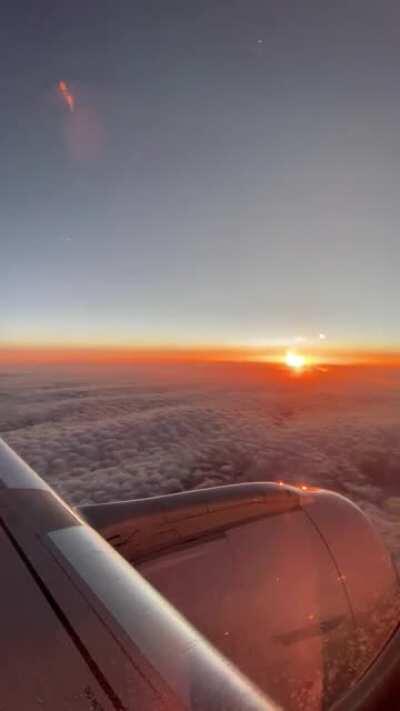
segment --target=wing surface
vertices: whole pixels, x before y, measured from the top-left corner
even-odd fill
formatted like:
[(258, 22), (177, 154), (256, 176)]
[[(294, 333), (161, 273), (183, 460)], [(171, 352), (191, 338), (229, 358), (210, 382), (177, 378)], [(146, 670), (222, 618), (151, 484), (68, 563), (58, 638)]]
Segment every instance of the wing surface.
[(5, 709), (63, 711), (110, 711), (114, 710), (157, 711), (205, 710), (210, 711), (271, 711), (277, 708), (221, 655), (133, 568), (97, 533), (88, 525), (0, 439), (0, 556), (2, 567), (0, 618), (1, 640), (0, 706)]

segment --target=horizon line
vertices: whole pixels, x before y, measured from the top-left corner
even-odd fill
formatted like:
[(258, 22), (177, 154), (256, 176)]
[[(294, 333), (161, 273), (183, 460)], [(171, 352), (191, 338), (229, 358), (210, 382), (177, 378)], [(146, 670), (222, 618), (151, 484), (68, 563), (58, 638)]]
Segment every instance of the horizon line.
[(292, 350), (309, 355), (315, 364), (330, 365), (353, 365), (360, 364), (373, 365), (400, 365), (400, 348), (375, 348), (358, 346), (352, 347), (325, 344), (321, 346), (309, 344), (258, 347), (245, 345), (227, 346), (214, 344), (178, 345), (167, 344), (156, 346), (143, 345), (79, 344), (0, 344), (0, 365), (50, 363), (64, 364), (75, 363), (87, 363), (110, 364), (114, 363), (201, 362), (219, 362), (281, 364), (287, 350)]

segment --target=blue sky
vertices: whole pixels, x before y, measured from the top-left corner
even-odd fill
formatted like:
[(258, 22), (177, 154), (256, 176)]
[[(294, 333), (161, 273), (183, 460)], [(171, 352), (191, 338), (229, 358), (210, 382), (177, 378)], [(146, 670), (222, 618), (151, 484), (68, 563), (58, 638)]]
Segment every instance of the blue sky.
[[(57, 6), (6, 3), (0, 35), (2, 58), (0, 133), (1, 228), (0, 341), (4, 343), (242, 343), (326, 332), (335, 343), (387, 347), (400, 345), (398, 323), (400, 248), (398, 187), (400, 183), (399, 21), (400, 8), (396, 2), (301, 2), (218, 2), (140, 2), (115, 5), (103, 2)], [(56, 92), (59, 80), (67, 81), (77, 103), (72, 114)]]

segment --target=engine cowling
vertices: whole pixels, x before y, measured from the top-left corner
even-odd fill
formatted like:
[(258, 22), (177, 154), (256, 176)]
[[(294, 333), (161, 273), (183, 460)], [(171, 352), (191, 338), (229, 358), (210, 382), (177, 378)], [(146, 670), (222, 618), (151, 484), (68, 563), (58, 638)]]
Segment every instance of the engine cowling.
[(399, 584), (391, 559), (379, 536), (363, 513), (352, 503), (338, 494), (318, 489), (292, 487), (281, 484), (261, 483), (235, 485), (129, 502), (83, 507), (80, 512), (128, 560), (197, 628), (253, 681), (285, 709), (327, 709), (359, 680), (383, 648), (400, 619)]

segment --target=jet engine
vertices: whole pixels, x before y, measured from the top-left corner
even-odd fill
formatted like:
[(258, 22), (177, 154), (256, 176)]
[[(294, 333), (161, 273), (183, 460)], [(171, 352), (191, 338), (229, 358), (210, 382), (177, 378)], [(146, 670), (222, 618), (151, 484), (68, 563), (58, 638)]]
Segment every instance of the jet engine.
[[(379, 696), (380, 677), (374, 674), (374, 664), (390, 651), (391, 640), (400, 618), (399, 583), (395, 567), (380, 537), (361, 510), (341, 495), (326, 490), (273, 483), (251, 483), (200, 490), (148, 499), (81, 507), (80, 514), (95, 528), (217, 648), (284, 709), (289, 711), (330, 709), (373, 708), (370, 701)], [(371, 705), (361, 706), (364, 698)]]

